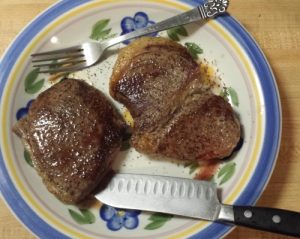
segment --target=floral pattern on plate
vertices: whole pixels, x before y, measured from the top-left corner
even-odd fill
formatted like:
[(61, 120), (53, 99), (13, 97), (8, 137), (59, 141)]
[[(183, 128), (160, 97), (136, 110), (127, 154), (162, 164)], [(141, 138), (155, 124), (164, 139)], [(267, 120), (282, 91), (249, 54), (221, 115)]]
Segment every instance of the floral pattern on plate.
[[(124, 223), (125, 209), (118, 214), (118, 209), (111, 208), (104, 211), (112, 211), (111, 217), (101, 217), (100, 211), (105, 209), (98, 205), (92, 208), (88, 204), (84, 210), (79, 208), (73, 208), (69, 210), (69, 206), (63, 205), (53, 197), (48, 197), (48, 193), (42, 193), (44, 189), (43, 185), (37, 184), (39, 183), (33, 169), (23, 164), (10, 164), (8, 168), (9, 175), (13, 175), (14, 170), (17, 176), (21, 178), (20, 183), (16, 184), (17, 190), (14, 189), (13, 184), (8, 176), (6, 180), (2, 180), (3, 195), (10, 204), (16, 206), (15, 212), (22, 220), (25, 225), (37, 235), (44, 238), (50, 237), (63, 238), (64, 235), (72, 235), (69, 237), (76, 238), (90, 237), (96, 234), (95, 238), (107, 238), (110, 236), (124, 238), (129, 238), (133, 232), (128, 228), (136, 230), (133, 233), (141, 233), (142, 236), (146, 235), (153, 238), (162, 238), (164, 231), (173, 232), (182, 226), (186, 222), (179, 220), (176, 216), (172, 217), (158, 214), (150, 214), (139, 212), (135, 214), (129, 214), (131, 223)], [(246, 119), (253, 117), (252, 112), (258, 112), (253, 103), (256, 99), (259, 103), (261, 98), (255, 98), (256, 89), (251, 84), (247, 83), (250, 78), (244, 68), (245, 61), (251, 68), (252, 64), (248, 62), (248, 54), (243, 62), (237, 53), (231, 49), (231, 44), (227, 45), (221, 34), (224, 27), (221, 23), (220, 31), (213, 25), (208, 24), (194, 32), (187, 25), (186, 31), (182, 28), (175, 28), (160, 35), (165, 36), (177, 41), (187, 47), (191, 55), (195, 58), (199, 58), (199, 62), (207, 58), (208, 62), (216, 61), (221, 73), (224, 77), (227, 88), (219, 93), (230, 102), (238, 112), (242, 116)], [(159, 17), (158, 13), (154, 13), (153, 9), (158, 6), (153, 4), (151, 8), (143, 2), (137, 6), (133, 6), (133, 4), (123, 5), (132, 12), (126, 17), (124, 14), (126, 9), (121, 9), (123, 2), (118, 9), (114, 4), (111, 8), (102, 9), (102, 5), (97, 9), (96, 1), (92, 1), (94, 5), (89, 8), (78, 8), (83, 15), (76, 15), (69, 21), (73, 24), (67, 25), (65, 21), (58, 24), (53, 20), (53, 32), (62, 37), (68, 42), (72, 42), (74, 35), (86, 37), (82, 41), (95, 40), (103, 40), (111, 37), (115, 35), (125, 34), (134, 30), (141, 28), (141, 25), (149, 26)], [(15, 64), (11, 64), (11, 59), (14, 58), (10, 55), (3, 58), (1, 69), (9, 75), (16, 75), (16, 77), (10, 77), (7, 81), (8, 86), (13, 86), (12, 82), (16, 82), (20, 83), (15, 93), (11, 91), (6, 92), (7, 97), (3, 99), (3, 102), (8, 102), (9, 97), (18, 99), (11, 104), (5, 104), (8, 106), (1, 113), (8, 123), (5, 127), (11, 129), (12, 124), (9, 118), (11, 114), (19, 119), (27, 114), (28, 110), (28, 106), (26, 102), (34, 97), (49, 86), (49, 80), (52, 75), (38, 75), (31, 68), (31, 64), (28, 59), (17, 71), (19, 64), (17, 60)], [(222, 191), (231, 193), (232, 186), (239, 182), (245, 167), (240, 167), (248, 162), (247, 159), (252, 162), (258, 162), (258, 166), (264, 162), (271, 166), (274, 158), (258, 159), (260, 153), (252, 157), (241, 157), (239, 152), (233, 160), (224, 160), (215, 173), (212, 181), (216, 182), (222, 189)], [(144, 164), (150, 174), (152, 169), (161, 174), (176, 173), (176, 175), (185, 176), (192, 178), (201, 170), (201, 166), (194, 164), (183, 165), (169, 164), (165, 163), (160, 167), (156, 167), (156, 161), (147, 162), (140, 153), (135, 155), (139, 160), (134, 161), (134, 166)], [(180, 233), (184, 233), (184, 239), (193, 234), (200, 237), (209, 238), (218, 233), (223, 235), (227, 227), (218, 228), (214, 225), (210, 225), (208, 230), (203, 230), (201, 225), (197, 231), (189, 232), (185, 231), (194, 223), (188, 223)], [(254, 145), (259, 145), (259, 143), (251, 144), (253, 129), (259, 122), (250, 123), (245, 123), (245, 143), (241, 151), (246, 151), (247, 148), (251, 154)], [(42, 220), (39, 215), (44, 216), (47, 220), (48, 217), (43, 214), (43, 210), (37, 210), (35, 215), (28, 209), (35, 208), (30, 204), (26, 204), (16, 191), (24, 189), (29, 194), (24, 199), (29, 202), (33, 202), (40, 206), (47, 212), (51, 212), (48, 221)], [(100, 72), (103, 78), (100, 82), (98, 78), (93, 82), (96, 87), (102, 90), (107, 88), (105, 83), (106, 72), (112, 65), (109, 61), (104, 64), (97, 66), (97, 74)], [(242, 188), (236, 191), (239, 196), (243, 191), (248, 196), (254, 195), (257, 199), (257, 193), (262, 189), (255, 184), (255, 190), (251, 190), (248, 184), (244, 183), (246, 191)], [(234, 70), (238, 70), (246, 76), (241, 75), (235, 79), (226, 79), (229, 73), (226, 69), (230, 69), (230, 73)], [(28, 44), (23, 40), (16, 49), (18, 53), (15, 58), (18, 59), (19, 55), (25, 51), (19, 49), (28, 49)], [(243, 43), (240, 38), (235, 37), (240, 35), (234, 29), (228, 28), (239, 44), (237, 48), (243, 48)], [(57, 13), (62, 11), (57, 7), (43, 15), (47, 20), (50, 13), (58, 17)], [(131, 156), (134, 149), (130, 149), (126, 146), (122, 155)], [(9, 137), (3, 136), (4, 141), (15, 143), (12, 134), (8, 134)], [(13, 144), (20, 156), (24, 148), (17, 144)], [(32, 25), (35, 29), (39, 29), (40, 20), (36, 20)], [(24, 157), (30, 166), (29, 152), (24, 152)], [(261, 131), (253, 142), (258, 142), (265, 131)], [(217, 58), (209, 58), (214, 49), (218, 53)], [(62, 26), (62, 24), (66, 24), (61, 33), (54, 27)], [(25, 36), (30, 37), (36, 35), (31, 29)], [(76, 232), (72, 231), (74, 223), (81, 236), (77, 236)], [(244, 49), (248, 49), (253, 50), (253, 47), (250, 38), (250, 47), (248, 43)], [(86, 72), (89, 77), (93, 77), (94, 72), (90, 69)], [(84, 29), (79, 27), (83, 20), (87, 20)], [(263, 77), (262, 85), (271, 80), (267, 77)], [(62, 218), (62, 220), (53, 220), (53, 223), (48, 223), (53, 215), (54, 218)], [(243, 197), (240, 202), (249, 203), (248, 197)], [(250, 113), (245, 117), (245, 107), (251, 109)], [(256, 171), (251, 171), (254, 167), (247, 167), (246, 171), (250, 170), (252, 176)], [(169, 11), (166, 7), (165, 15), (173, 13), (174, 9)], [(15, 157), (10, 157), (17, 160), (12, 163), (19, 162), (21, 158)], [(113, 226), (114, 230), (108, 227), (109, 220)], [(265, 173), (257, 172), (259, 176), (263, 176), (270, 171)], [(161, 1), (161, 5), (167, 5), (167, 1)], [(249, 56), (256, 55), (255, 49)], [(3, 167), (2, 173), (7, 173), (5, 167)], [(49, 40), (47, 39), (41, 39), (38, 43), (42, 45), (42, 40)], [(264, 65), (264, 61), (259, 60), (260, 65)], [(267, 126), (271, 125), (275, 121), (271, 120)], [(5, 161), (0, 154), (0, 162)], [(215, 45), (219, 46), (221, 50), (216, 50)], [(254, 61), (261, 59), (260, 54)], [(48, 50), (47, 46), (39, 50)], [(131, 167), (131, 160), (126, 166)], [(226, 51), (233, 53), (231, 57)], [(207, 37), (213, 36), (208, 42)], [(72, 1), (67, 1), (71, 7)], [(13, 87), (2, 88), (5, 89), (13, 89)], [(270, 145), (274, 144), (273, 137)], [(9, 150), (8, 156), (13, 155)], [(263, 150), (269, 149), (266, 145)], [(22, 73), (23, 65), (26, 67)], [(122, 28), (121, 20), (124, 20)], [(74, 23), (76, 28), (72, 30)], [(66, 40), (65, 36), (71, 36)], [(256, 85), (256, 79), (252, 80)], [(254, 98), (248, 98), (248, 94)], [(46, 30), (48, 25), (43, 26)], [(26, 53), (29, 59), (29, 52)], [(51, 229), (51, 234), (47, 232)], [(204, 28), (206, 31), (200, 31)], [(241, 41), (242, 47), (239, 47)], [(67, 210), (58, 210), (64, 208)], [(159, 228), (163, 230), (154, 230)], [(64, 2), (65, 6), (69, 5)], [(185, 9), (178, 8), (182, 11)], [(162, 7), (159, 11), (163, 11)], [(81, 34), (77, 34), (79, 30)], [(35, 43), (34, 47), (38, 47)], [(29, 219), (34, 218), (35, 221)], [(237, 23), (230, 23), (234, 25)], [(70, 8), (68, 7), (65, 12)], [(18, 116), (15, 115), (19, 112)], [(69, 231), (65, 230), (66, 227)]]
[[(119, 231), (122, 227), (130, 230), (137, 229), (140, 223), (139, 217), (138, 217), (141, 211), (135, 210), (127, 210), (116, 208), (107, 205), (103, 205), (97, 208), (100, 212), (100, 219), (106, 222), (106, 227), (112, 231)], [(138, 12), (132, 17), (124, 17), (121, 22), (122, 35), (155, 23), (154, 21), (149, 20), (148, 15), (144, 12)], [(234, 174), (236, 163), (230, 161), (221, 165), (217, 165), (212, 173), (210, 180), (216, 182), (221, 185), (229, 181)], [(117, 34), (111, 34), (110, 19), (101, 19), (92, 25), (90, 39), (101, 41), (102, 40), (113, 37)], [(53, 75), (50, 75), (48, 79), (37, 80), (41, 78), (36, 69), (32, 69), (27, 75), (25, 79), (25, 92), (39, 93), (45, 81), (52, 82)], [(80, 212), (70, 209), (68, 209), (70, 215), (73, 220), (79, 224), (92, 224), (97, 221), (92, 212), (88, 209), (78, 209)], [(158, 213), (154, 213), (148, 218), (149, 222), (144, 229), (147, 230), (155, 230), (164, 226), (174, 216)], [(238, 99), (237, 94), (232, 87), (227, 88), (225, 87), (221, 90), (220, 94), (225, 100), (238, 107)], [(186, 42), (181, 44), (183, 44), (194, 59), (199, 61), (199, 55), (203, 54), (203, 50), (196, 42)], [(180, 40), (179, 36), (186, 37), (188, 36), (188, 31), (182, 26), (167, 31), (167, 37), (175, 41), (179, 41)], [(189, 168), (189, 174), (196, 179), (201, 173), (201, 166), (197, 163), (186, 163), (183, 168)], [(30, 106), (34, 100), (32, 99), (23, 107), (18, 110), (16, 116), (17, 120), (18, 120), (27, 115)], [(24, 150), (24, 157), (27, 163), (31, 166), (33, 165), (28, 151)], [(127, 141), (124, 141), (121, 151), (130, 149), (128, 144), (129, 136)], [(156, 37), (157, 33), (151, 35)], [(131, 43), (128, 40), (126, 44)]]
[(28, 114), (29, 107), (30, 107), (34, 100), (32, 99), (33, 100), (29, 100), (25, 107), (20, 108), (17, 112), (16, 115), (16, 119), (19, 120), (24, 117)]
[(100, 209), (100, 218), (106, 222), (107, 228), (113, 231), (117, 231), (121, 229), (123, 227), (130, 230), (137, 228), (139, 224), (139, 220), (138, 216), (142, 212), (138, 210), (128, 210), (116, 208), (107, 205), (103, 205)]
[[(124, 17), (121, 22), (121, 26), (122, 30), (121, 35), (123, 35), (148, 26), (151, 25), (155, 24), (155, 22), (150, 20), (149, 19), (148, 15), (144, 12), (140, 12), (142, 11), (135, 13), (134, 17)], [(129, 44), (131, 41), (132, 40), (127, 40), (123, 42), (125, 44)], [(152, 33), (154, 34), (150, 34), (150, 36), (155, 36), (158, 34), (156, 33)]]

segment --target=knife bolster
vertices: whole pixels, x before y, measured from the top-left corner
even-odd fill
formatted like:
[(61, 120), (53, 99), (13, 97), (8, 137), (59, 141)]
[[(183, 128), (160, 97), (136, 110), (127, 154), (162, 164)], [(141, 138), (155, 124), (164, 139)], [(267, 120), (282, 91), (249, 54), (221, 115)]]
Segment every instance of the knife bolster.
[(233, 206), (229, 205), (227, 205), (221, 204), (220, 206), (219, 215), (217, 216), (217, 220), (219, 221), (228, 222), (232, 222), (233, 224), (234, 220), (234, 215)]

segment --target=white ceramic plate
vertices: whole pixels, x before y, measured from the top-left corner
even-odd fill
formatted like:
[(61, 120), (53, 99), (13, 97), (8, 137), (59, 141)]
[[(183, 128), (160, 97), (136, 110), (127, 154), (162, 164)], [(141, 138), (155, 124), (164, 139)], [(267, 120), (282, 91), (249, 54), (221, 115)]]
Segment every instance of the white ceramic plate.
[[(85, 0), (79, 1), (66, 0), (58, 3), (47, 10), (38, 17), (23, 30), (4, 54), (0, 70), (1, 118), (1, 140), (0, 181), (1, 191), (6, 201), (16, 215), (33, 233), (42, 238), (202, 238), (216, 238), (224, 236), (232, 228), (229, 226), (196, 220), (110, 208), (95, 201), (79, 207), (63, 204), (47, 191), (40, 178), (31, 166), (20, 139), (12, 133), (12, 126), (18, 119), (27, 113), (29, 102), (41, 92), (51, 86), (48, 79), (49, 75), (33, 75), (30, 53), (70, 46), (99, 37), (111, 37), (164, 19), (191, 8), (201, 1), (169, 1), (157, 0), (135, 1), (89, 1)], [(281, 113), (277, 87), (271, 70), (265, 58), (255, 42), (243, 27), (228, 14), (205, 24), (197, 23), (185, 26), (189, 36), (179, 36), (181, 44), (194, 43), (203, 48), (203, 53), (199, 55), (199, 60), (210, 65), (209, 71), (213, 71), (215, 76), (220, 80), (221, 86), (230, 89), (229, 99), (240, 118), (243, 128), (243, 145), (235, 156), (219, 165), (213, 179), (222, 190), (221, 201), (228, 204), (254, 204), (263, 190), (270, 176), (276, 161), (281, 131)], [(192, 178), (203, 170), (192, 165), (186, 166), (162, 160), (154, 160), (137, 152), (132, 148), (121, 152), (113, 168), (124, 172), (130, 172), (167, 175)], [(100, 64), (92, 68), (70, 75), (73, 77), (83, 79), (104, 92), (109, 97), (108, 84), (113, 64), (118, 55), (112, 55)], [(99, 21), (98, 30), (92, 35), (94, 25)], [(120, 24), (125, 17), (128, 24)], [(166, 31), (159, 34), (167, 37)], [(122, 111), (122, 106), (115, 103)], [(120, 44), (117, 49), (125, 46)]]

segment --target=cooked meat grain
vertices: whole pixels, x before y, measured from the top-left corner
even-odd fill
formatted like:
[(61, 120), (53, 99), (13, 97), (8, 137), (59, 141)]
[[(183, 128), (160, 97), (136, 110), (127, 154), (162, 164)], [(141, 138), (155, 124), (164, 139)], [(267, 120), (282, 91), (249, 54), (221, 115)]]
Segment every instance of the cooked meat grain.
[(219, 159), (230, 155), (240, 139), (240, 124), (231, 107), (222, 97), (214, 95), (202, 85), (199, 65), (192, 58), (184, 47), (168, 39), (145, 37), (135, 41), (121, 51), (114, 67), (110, 82), (110, 95), (126, 106), (134, 119), (134, 125), (131, 143), (138, 151), (144, 153), (162, 155), (178, 159), (195, 161)]
[(42, 178), (49, 191), (53, 193), (57, 198), (66, 203), (76, 203), (82, 200), (90, 194), (95, 188), (109, 169), (112, 161), (121, 146), (122, 134), (125, 124), (122, 119), (117, 113), (111, 104), (102, 93), (83, 81), (71, 79), (64, 79), (39, 95), (36, 100), (32, 103), (27, 116), (18, 121), (14, 127), (14, 132), (23, 139), (25, 145), (31, 155), (34, 167)]

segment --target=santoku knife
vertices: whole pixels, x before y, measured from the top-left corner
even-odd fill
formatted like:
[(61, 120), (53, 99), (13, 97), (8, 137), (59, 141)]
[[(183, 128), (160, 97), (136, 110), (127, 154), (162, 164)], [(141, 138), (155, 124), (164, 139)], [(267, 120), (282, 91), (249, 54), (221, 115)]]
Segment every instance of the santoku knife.
[(147, 211), (160, 212), (188, 217), (234, 224), (277, 233), (300, 237), (300, 213), (279, 209), (259, 207), (243, 206), (234, 206), (221, 204), (218, 199), (216, 184), (210, 182), (181, 178), (162, 176), (127, 174), (115, 174), (110, 179), (106, 186), (95, 197), (103, 203), (115, 207), (127, 209), (137, 209)]

